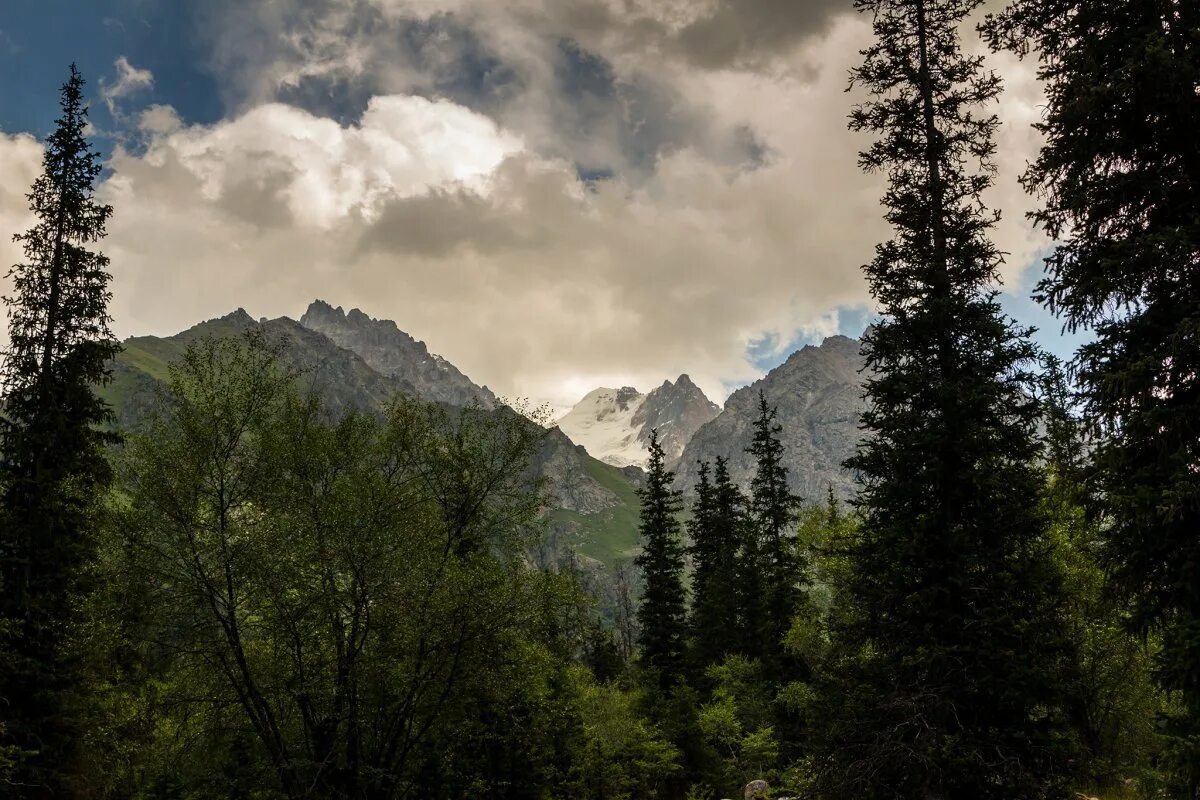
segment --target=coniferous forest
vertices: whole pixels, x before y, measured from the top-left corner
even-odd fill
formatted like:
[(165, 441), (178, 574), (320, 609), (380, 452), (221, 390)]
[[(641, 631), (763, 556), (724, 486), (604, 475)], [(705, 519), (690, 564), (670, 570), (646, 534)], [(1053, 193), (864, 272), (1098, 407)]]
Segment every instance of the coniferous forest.
[[(849, 130), (865, 140), (858, 167), (884, 182), (881, 209), (891, 234), (862, 269), (878, 315), (863, 338), (865, 409), (850, 469), (858, 491), (797, 496), (790, 486), (778, 397), (759, 392), (748, 445), (696, 465), (696, 484), (683, 487), (657, 429), (637, 491), (636, 554), (617, 576), (585, 568), (569, 550), (544, 558), (551, 485), (533, 466), (550, 428), (546, 412), (521, 403), (433, 403), (397, 392), (369, 411), (334, 402), (265, 330), (196, 338), (183, 346), (135, 425), (117, 417), (104, 395), (121, 345), (113, 333), (106, 224), (121, 212), (95, 193), (105, 162), (91, 139), (88, 82), (71, 65), (28, 203), (35, 225), (12, 233), (25, 255), (11, 270), (0, 394), (0, 798), (115, 800), (496, 798), (930, 800), (1200, 799), (1200, 2), (1184, 0), (852, 0), (875, 34), (848, 81), (863, 101), (846, 108)], [(1000, 305), (999, 214), (984, 199), (999, 178), (1018, 179), (1037, 206), (1031, 221), (1051, 239), (1034, 299), (1085, 342), (1069, 361), (1050, 356)], [(1021, 175), (1001, 175), (996, 162), (1002, 83), (968, 39), (1034, 66), (1047, 98), (1036, 125), (1042, 149)], [(748, 481), (734, 479), (729, 459), (746, 456), (754, 466)]]

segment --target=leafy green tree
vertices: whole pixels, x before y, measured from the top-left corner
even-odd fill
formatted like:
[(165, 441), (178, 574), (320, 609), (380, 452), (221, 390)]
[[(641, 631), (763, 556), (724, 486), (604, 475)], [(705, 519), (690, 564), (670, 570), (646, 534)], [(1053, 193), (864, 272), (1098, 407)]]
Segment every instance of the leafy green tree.
[(709, 667), (709, 679), (714, 686), (710, 700), (699, 710), (699, 725), (707, 742), (718, 756), (718, 766), (709, 782), (723, 797), (738, 793), (745, 784), (756, 779), (766, 779), (773, 785), (778, 786), (777, 779), (781, 747), (775, 727), (776, 707), (774, 695), (777, 685), (763, 677), (761, 663), (740, 655), (733, 655)]
[(983, 208), (979, 195), (992, 183), (995, 117), (980, 110), (1000, 92), (998, 79), (960, 49), (959, 28), (982, 0), (857, 0), (856, 7), (870, 15), (876, 37), (852, 79), (872, 96), (851, 114), (851, 128), (879, 137), (859, 158), (865, 170), (887, 174), (889, 185), (884, 201), (895, 238), (878, 246), (875, 259), (864, 269), (884, 317), (865, 337), (869, 406), (862, 421), (870, 436), (849, 464), (862, 475), (862, 528), (849, 553), (847, 599), (852, 607), (841, 621), (842, 682), (826, 754), (825, 790), (832, 795), (868, 798), (1029, 798), (1058, 796), (1067, 766), (1060, 677), (1070, 653), (1060, 618), (1062, 581), (1046, 539), (1046, 523), (1038, 502), (1041, 484), (1035, 430), (1038, 408), (1028, 393), (1028, 365), (1035, 354), (1025, 334), (1000, 314), (994, 286), (1001, 256), (987, 236), (996, 216)]
[(681, 526), (678, 516), (682, 504), (680, 492), (673, 488), (674, 473), (665, 469), (665, 458), (656, 431), (652, 431), (649, 446), (650, 457), (645, 485), (638, 492), (641, 502), (639, 531), (643, 549), (634, 562), (643, 572), (644, 590), (638, 610), (639, 634), (642, 662), (656, 671), (662, 688), (669, 687), (682, 673), (686, 642), (686, 599), (683, 578), (685, 549), (681, 539)]
[(665, 797), (670, 786), (677, 782), (681, 771), (681, 754), (657, 725), (640, 712), (640, 697), (614, 684), (585, 684), (581, 692), (581, 709), (584, 721), (585, 743), (579, 765), (582, 779), (581, 797), (591, 800), (624, 800)]
[(714, 473), (707, 463), (701, 465), (692, 517), (688, 524), (692, 541), (691, 550), (693, 569), (692, 591), (693, 599), (690, 620), (693, 664), (702, 673), (710, 665), (721, 661), (738, 647), (736, 633), (739, 616), (737, 589), (738, 576), (737, 567), (738, 550), (746, 529), (745, 500), (740, 490), (730, 479), (726, 459), (718, 457)]
[(1086, 489), (1082, 483), (1085, 446), (1083, 422), (1074, 415), (1072, 394), (1060, 361), (1052, 356), (1046, 356), (1042, 383), (1047, 469), (1042, 504), (1050, 524), (1049, 534), (1065, 577), (1064, 617), (1077, 655), (1066, 671), (1066, 712), (1083, 748), (1076, 770), (1082, 780), (1095, 787), (1117, 786), (1152, 762), (1158, 755), (1155, 718), (1163, 705), (1151, 682), (1151, 661), (1156, 644), (1152, 637), (1144, 639), (1130, 631), (1127, 605), (1109, 591), (1101, 560), (1103, 528), (1085, 513)]
[(775, 422), (777, 413), (760, 390), (759, 414), (754, 423), (754, 435), (748, 451), (755, 459), (755, 471), (750, 488), (749, 515), (758, 540), (759, 585), (762, 589), (762, 615), (754, 629), (759, 641), (759, 657), (769, 672), (777, 676), (782, 673), (786, 659), (784, 640), (800, 607), (802, 598), (803, 567), (795, 546), (794, 528), (801, 500), (789, 490), (786, 467), (783, 460), (784, 448), (780, 438), (782, 427)]
[(78, 665), (67, 648), (86, 568), (94, 547), (94, 503), (111, 479), (103, 449), (114, 437), (100, 429), (111, 414), (93, 389), (108, 379), (108, 362), (120, 349), (109, 329), (107, 257), (89, 248), (102, 238), (112, 209), (95, 201), (92, 187), (101, 170), (100, 158), (86, 139), (87, 113), (81, 76), (74, 66), (60, 94), (61, 116), (46, 143), (42, 172), (28, 195), (35, 226), (14, 238), (23, 248), (25, 260), (12, 268), (13, 295), (4, 299), (9, 311), (9, 346), (0, 374), (0, 609), (0, 626), (6, 633), (0, 668), (0, 690), (9, 746), (27, 754), (12, 782), (31, 797), (65, 790), (80, 735), (70, 696), (78, 677)]
[(127, 499), (116, 528), (128, 560), (125, 580), (144, 589), (149, 615), (144, 649), (169, 655), (161, 671), (174, 726), (219, 751), (222, 741), (248, 741), (273, 780), (261, 787), (292, 796), (394, 798), (420, 790), (437, 797), (452, 776), (425, 766), (437, 763), (430, 755), (462, 744), (471, 720), (509, 673), (510, 656), (543, 619), (542, 579), (524, 564), (542, 499), (538, 486), (522, 476), (544, 430), (514, 412), (477, 409), (450, 410), (398, 400), (382, 419), (355, 413), (334, 418), (279, 367), (276, 348), (252, 330), (245, 340), (205, 340), (191, 347), (172, 373), (170, 402), (126, 453)]
[(1023, 54), (1036, 51), (1047, 96), (1044, 118), (1037, 126), (1046, 143), (1024, 177), (1026, 188), (1044, 201), (1033, 217), (1056, 241), (1038, 297), (1073, 330), (1087, 329), (1092, 339), (1077, 353), (1076, 374), (1084, 412), (1098, 434), (1091, 460), (1092, 514), (1107, 521), (1107, 563), (1119, 588), (1136, 601), (1134, 621), (1141, 630), (1158, 630), (1164, 645), (1157, 675), (1163, 687), (1179, 696), (1181, 708), (1171, 727), (1177, 739), (1179, 796), (1200, 797), (1200, 559), (1200, 336), (1200, 140), (1200, 7), (1192, 0), (1017, 0), (989, 20), (984, 30), (993, 45)]

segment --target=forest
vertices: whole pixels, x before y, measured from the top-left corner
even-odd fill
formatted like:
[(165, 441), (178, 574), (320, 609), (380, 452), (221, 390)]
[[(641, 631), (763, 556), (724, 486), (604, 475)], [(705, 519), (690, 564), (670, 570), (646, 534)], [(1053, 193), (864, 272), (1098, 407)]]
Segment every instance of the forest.
[[(849, 129), (870, 139), (858, 166), (886, 180), (881, 209), (893, 233), (862, 269), (880, 315), (864, 336), (866, 411), (855, 456), (856, 498), (797, 497), (789, 488), (774, 400), (760, 394), (750, 451), (756, 470), (745, 487), (731, 479), (725, 456), (700, 465), (697, 487), (684, 495), (655, 436), (641, 487), (634, 589), (621, 616), (569, 552), (547, 564), (533, 556), (546, 535), (547, 484), (529, 468), (549, 421), (527, 405), (434, 404), (397, 394), (378, 413), (333, 407), (263, 332), (191, 342), (137, 429), (124, 429), (100, 395), (121, 346), (110, 329), (110, 264), (102, 245), (113, 209), (93, 194), (105, 162), (90, 140), (86, 81), (72, 65), (29, 203), (36, 224), (15, 236), (25, 256), (10, 272), (7, 348), (0, 373), (0, 796), (23, 800), (631, 799), (999, 800), (1200, 798), (1200, 3), (1195, 0), (1011, 0), (1005, 7), (976, 0), (853, 0), (875, 32), (849, 82), (868, 99), (847, 109)], [(1043, 352), (999, 306), (997, 215), (982, 199), (994, 182), (1000, 79), (964, 47), (967, 36), (1036, 63), (1047, 100), (1037, 127), (1044, 144), (1019, 180), (1038, 205), (1031, 220), (1053, 240), (1034, 299), (1087, 340), (1067, 362)]]

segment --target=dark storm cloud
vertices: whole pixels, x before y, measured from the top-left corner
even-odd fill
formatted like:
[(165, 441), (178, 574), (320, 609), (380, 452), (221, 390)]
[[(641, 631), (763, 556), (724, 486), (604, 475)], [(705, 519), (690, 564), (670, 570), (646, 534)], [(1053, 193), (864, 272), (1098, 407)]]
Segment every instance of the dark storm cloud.
[(228, 5), (226, 12), (213, 14), (214, 68), (231, 76), (236, 108), (267, 101), (284, 102), (347, 125), (357, 121), (374, 95), (403, 94), (448, 99), (487, 116), (522, 136), (531, 148), (549, 157), (571, 160), (584, 176), (621, 175), (635, 183), (645, 179), (663, 157), (689, 148), (725, 168), (746, 169), (761, 165), (766, 148), (748, 125), (724, 125), (683, 93), (653, 64), (617, 63), (619, 51), (605, 52), (614, 36), (623, 48), (639, 37), (667, 35), (661, 25), (632, 8), (620, 15), (598, 0), (567, 0), (534, 9), (541, 0), (524, 0), (504, 9), (475, 0), (454, 0), (446, 5), (375, 0), (289, 0), (277, 3)]
[(854, 11), (850, 0), (720, 0), (710, 13), (687, 24), (673, 38), (678, 51), (692, 64), (709, 69), (737, 67), (753, 69), (768, 68), (776, 58), (787, 53), (806, 39), (826, 33), (834, 17)]

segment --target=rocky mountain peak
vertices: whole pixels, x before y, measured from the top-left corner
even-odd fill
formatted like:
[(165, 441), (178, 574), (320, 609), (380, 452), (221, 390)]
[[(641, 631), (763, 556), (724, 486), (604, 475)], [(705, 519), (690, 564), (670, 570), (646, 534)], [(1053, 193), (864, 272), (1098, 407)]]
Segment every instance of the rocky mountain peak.
[(635, 416), (634, 423), (639, 429), (639, 440), (648, 446), (651, 431), (657, 430), (659, 441), (669, 462), (680, 457), (693, 434), (702, 426), (716, 417), (720, 412), (720, 407), (710, 401), (685, 373), (674, 382), (666, 381), (647, 396), (646, 401)]
[(216, 319), (215, 321), (228, 324), (238, 328), (246, 328), (257, 324), (253, 317), (243, 308), (239, 307), (234, 311)]
[(614, 401), (616, 405), (620, 410), (624, 411), (628, 410), (629, 406), (634, 403), (640, 403), (643, 398), (642, 394), (635, 388), (626, 386), (617, 390), (614, 397)]
[(752, 457), (744, 451), (752, 439), (752, 424), (757, 413), (758, 395), (761, 390), (771, 405), (777, 407), (791, 489), (810, 501), (822, 498), (830, 485), (840, 497), (851, 497), (855, 491), (853, 476), (841, 466), (853, 453), (860, 438), (859, 421), (864, 408), (861, 342), (844, 336), (832, 336), (817, 345), (804, 346), (761, 379), (731, 394), (722, 413), (697, 431), (688, 443), (677, 466), (679, 481), (686, 490), (697, 480), (697, 461), (713, 461), (718, 455), (728, 458), (732, 478), (743, 486), (748, 485), (753, 469)]
[(461, 406), (477, 401), (490, 408), (498, 404), (495, 395), (485, 386), (476, 385), (449, 362), (437, 355), (430, 353), (424, 342), (419, 341), (399, 328), (394, 321), (375, 319), (355, 307), (348, 312), (318, 299), (312, 303), (300, 320), (301, 325), (324, 335), (339, 346), (358, 355), (372, 368), (387, 376), (399, 379), (412, 387), (421, 399)]
[(573, 441), (585, 447), (592, 456), (615, 466), (645, 466), (648, 459), (648, 448), (651, 431), (656, 429), (668, 461), (678, 458), (692, 434), (720, 411), (685, 374), (674, 383), (668, 380), (648, 394), (643, 395), (636, 388), (598, 389), (588, 394), (566, 415), (558, 421), (560, 429)]

